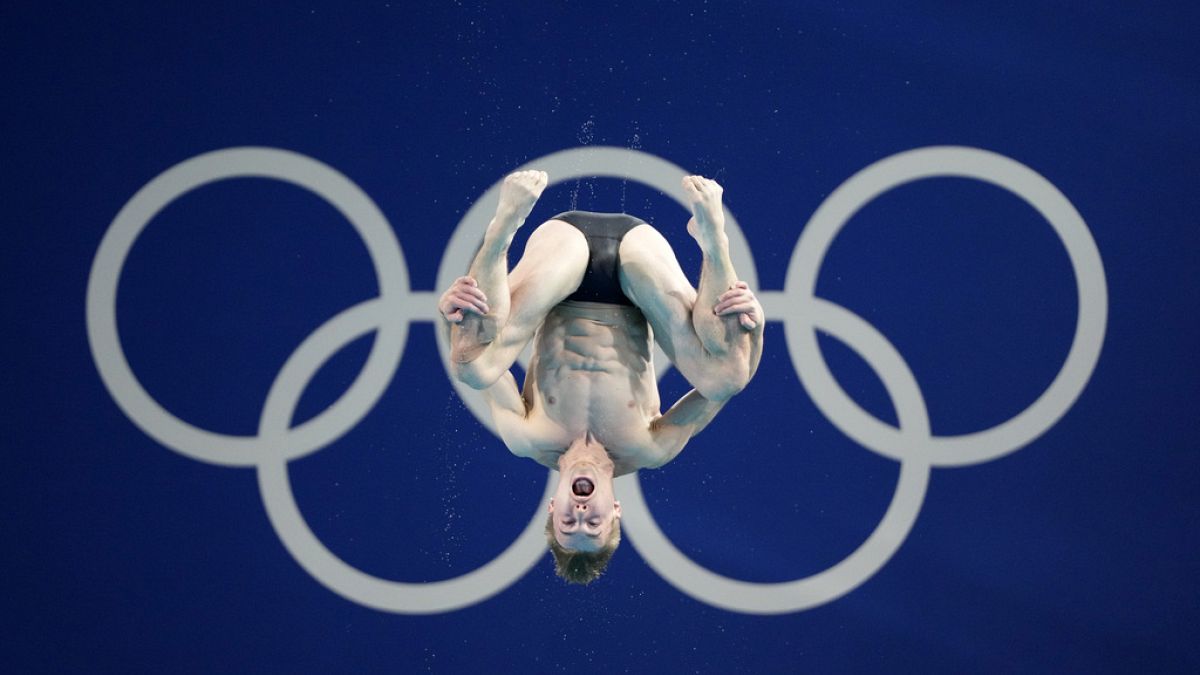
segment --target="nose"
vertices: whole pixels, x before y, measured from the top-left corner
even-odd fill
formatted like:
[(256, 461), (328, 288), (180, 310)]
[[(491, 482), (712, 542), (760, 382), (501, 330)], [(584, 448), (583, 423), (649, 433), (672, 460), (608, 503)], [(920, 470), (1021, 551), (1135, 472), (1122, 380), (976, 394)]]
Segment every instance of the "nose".
[(582, 511), (586, 512), (588, 508), (587, 504), (583, 502), (577, 502), (574, 504), (576, 511)]

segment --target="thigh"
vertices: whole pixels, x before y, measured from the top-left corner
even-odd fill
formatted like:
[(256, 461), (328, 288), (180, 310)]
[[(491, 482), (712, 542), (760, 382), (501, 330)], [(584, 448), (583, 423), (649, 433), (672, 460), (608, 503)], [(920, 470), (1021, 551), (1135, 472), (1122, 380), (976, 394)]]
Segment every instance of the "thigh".
[(551, 309), (577, 289), (585, 272), (588, 259), (588, 248), (586, 238), (578, 229), (562, 221), (550, 220), (542, 224), (531, 234), (521, 258), (508, 276), (511, 301), (510, 314), (506, 326), (512, 326), (514, 330), (524, 333), (526, 342)]
[(637, 227), (627, 233), (620, 246), (620, 278), (623, 291), (645, 315), (654, 332), (654, 337), (668, 357), (683, 371), (690, 361), (698, 357), (702, 349), (692, 324), (692, 310), (698, 294), (684, 274), (670, 245), (659, 232), (646, 223)]

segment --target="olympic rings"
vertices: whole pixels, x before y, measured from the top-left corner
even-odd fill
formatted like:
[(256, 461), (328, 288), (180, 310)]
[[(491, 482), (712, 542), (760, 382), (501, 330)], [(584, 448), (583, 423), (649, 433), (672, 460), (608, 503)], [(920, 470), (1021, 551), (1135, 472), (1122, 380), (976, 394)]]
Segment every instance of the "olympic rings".
[[(892, 502), (875, 530), (854, 552), (830, 568), (809, 577), (781, 583), (751, 583), (717, 575), (685, 557), (663, 534), (650, 514), (635, 473), (617, 480), (627, 535), (649, 566), (683, 592), (714, 606), (747, 613), (770, 614), (804, 610), (838, 598), (873, 576), (897, 550), (917, 520), (932, 466), (958, 466), (989, 461), (1021, 448), (1049, 429), (1070, 408), (1096, 368), (1107, 320), (1107, 287), (1099, 253), (1084, 221), (1066, 198), (1044, 178), (1011, 158), (974, 148), (932, 147), (903, 152), (870, 165), (846, 181), (823, 202), (803, 231), (790, 263), (783, 293), (759, 292), (771, 320), (784, 320), (787, 346), (806, 392), (837, 428), (866, 448), (902, 463)], [(276, 532), (298, 563), (326, 587), (354, 602), (385, 611), (420, 614), (450, 611), (483, 601), (517, 581), (545, 552), (540, 508), (518, 538), (493, 561), (461, 577), (430, 583), (406, 583), (376, 578), (346, 564), (323, 545), (303, 520), (291, 490), (286, 463), (327, 446), (357, 424), (375, 405), (398, 366), (411, 320), (437, 320), (432, 294), (411, 292), (399, 244), (386, 219), (366, 194), (341, 173), (302, 154), (270, 148), (232, 148), (197, 156), (168, 169), (139, 190), (117, 215), (100, 244), (90, 274), (87, 295), (87, 327), (90, 346), (103, 382), (124, 413), (143, 431), (168, 448), (195, 459), (218, 464), (256, 467), (265, 509)], [(1049, 221), (1067, 248), (1080, 294), (1075, 338), (1061, 370), (1046, 391), (1022, 413), (991, 429), (956, 437), (933, 437), (921, 390), (895, 346), (862, 318), (813, 294), (821, 262), (836, 233), (858, 209), (882, 193), (907, 182), (937, 176), (960, 176), (993, 183), (1028, 201)], [(231, 436), (197, 428), (168, 413), (140, 385), (125, 359), (116, 326), (116, 290), (123, 264), (135, 240), (155, 214), (180, 195), (212, 181), (245, 176), (275, 178), (307, 188), (336, 207), (364, 238), (380, 283), (380, 296), (345, 310), (314, 331), (290, 356), (269, 390), (256, 436)], [(679, 181), (685, 170), (653, 155), (623, 148), (591, 147), (556, 152), (519, 167), (546, 170), (558, 182), (586, 176), (625, 177), (659, 189), (686, 207)], [(884, 424), (860, 408), (836, 382), (817, 347), (817, 329), (845, 343), (877, 372), (897, 412), (899, 428)], [(319, 368), (345, 345), (371, 331), (378, 332), (365, 366), (345, 394), (322, 414), (294, 428), (289, 426), (298, 400)], [(499, 182), (482, 195), (459, 223), (438, 269), (438, 288), (446, 287), (468, 265), (499, 195)], [(726, 210), (732, 260), (752, 289), (758, 286), (752, 253), (733, 215)], [(489, 430), (493, 427), (481, 395), (449, 378), (469, 409)], [(551, 471), (542, 502), (554, 491), (554, 475)], [(448, 346), (439, 332), (438, 345), (445, 364)]]

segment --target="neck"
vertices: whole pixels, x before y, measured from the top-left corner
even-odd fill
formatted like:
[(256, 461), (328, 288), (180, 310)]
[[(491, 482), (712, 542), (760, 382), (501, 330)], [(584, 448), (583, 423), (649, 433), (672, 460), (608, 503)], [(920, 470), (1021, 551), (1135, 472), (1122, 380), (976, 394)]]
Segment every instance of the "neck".
[(614, 464), (604, 447), (597, 443), (590, 433), (570, 445), (565, 453), (558, 458), (558, 469), (560, 473), (568, 473), (573, 468), (582, 465), (590, 465), (596, 468), (599, 477), (606, 477), (611, 479), (613, 475)]

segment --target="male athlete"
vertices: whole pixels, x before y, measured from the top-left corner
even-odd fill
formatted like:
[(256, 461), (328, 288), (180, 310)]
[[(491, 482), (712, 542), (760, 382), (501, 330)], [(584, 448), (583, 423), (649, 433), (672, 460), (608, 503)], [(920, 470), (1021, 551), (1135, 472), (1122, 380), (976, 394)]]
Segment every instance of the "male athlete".
[[(555, 216), (532, 232), (520, 261), (509, 274), (506, 251), (547, 184), (545, 172), (523, 171), (508, 176), (502, 185), (499, 206), (467, 275), (456, 280), (440, 299), (439, 308), (450, 329), (452, 371), (460, 381), (484, 392), (501, 438), (515, 455), (532, 459), (560, 473), (559, 485), (549, 504), (547, 535), (559, 575), (571, 582), (588, 583), (600, 575), (620, 540), (620, 504), (614, 498), (612, 477), (667, 464), (754, 375), (761, 355), (764, 318), (761, 306), (746, 284), (737, 280), (729, 255), (719, 184), (695, 175), (682, 179), (694, 215), (686, 227), (704, 255), (698, 290), (691, 287), (667, 241), (653, 227), (630, 215), (572, 211)], [(652, 336), (694, 389), (662, 415), (651, 349)], [(529, 340), (535, 340), (523, 391), (519, 391), (510, 368)]]

